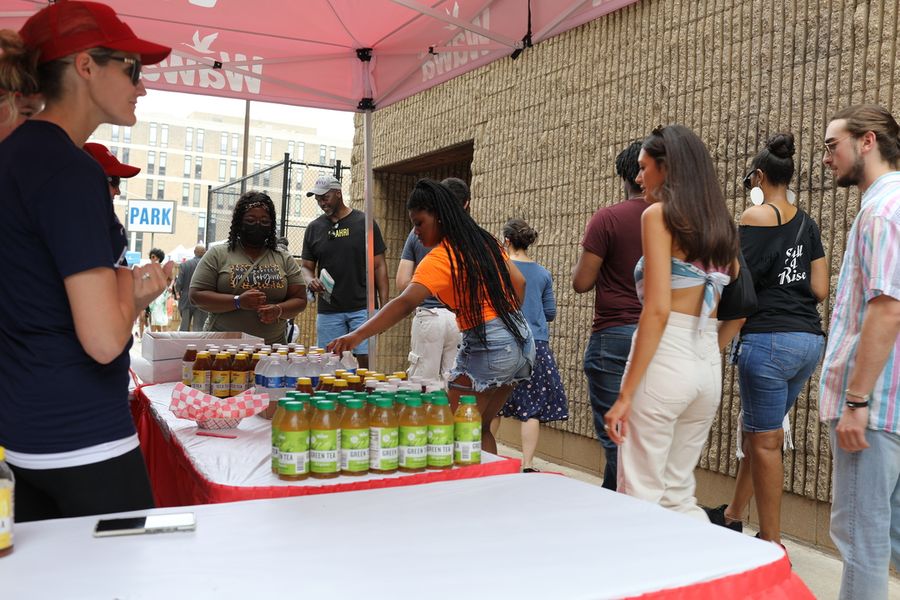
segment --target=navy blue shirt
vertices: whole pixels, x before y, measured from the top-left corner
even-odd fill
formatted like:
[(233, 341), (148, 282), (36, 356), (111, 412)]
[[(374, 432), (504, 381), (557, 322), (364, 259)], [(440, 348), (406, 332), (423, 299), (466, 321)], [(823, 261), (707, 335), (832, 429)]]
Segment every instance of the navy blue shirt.
[(0, 144), (0, 202), (3, 208), (0, 230), (4, 251), (2, 268), (7, 285), (0, 295), (0, 444), (16, 452), (40, 454), (72, 451), (124, 438), (136, 433), (127, 400), (130, 340), (117, 358), (107, 365), (96, 363), (78, 342), (64, 282), (65, 277), (99, 267), (112, 269), (127, 249), (124, 229), (114, 214), (105, 175), (97, 162), (75, 144), (61, 128), (48, 122), (27, 121)]
[(557, 311), (552, 284), (552, 276), (546, 268), (534, 262), (513, 261), (516, 267), (520, 270), (526, 281), (526, 288), (525, 297), (521, 310), (532, 331), (534, 339), (538, 341), (549, 341), (549, 333), (548, 322), (554, 320)]
[[(415, 268), (432, 249), (432, 247), (425, 247), (412, 230), (409, 234), (402, 250), (401, 259), (412, 261)], [(446, 308), (444, 304), (434, 296), (429, 296), (419, 305), (424, 308)]]

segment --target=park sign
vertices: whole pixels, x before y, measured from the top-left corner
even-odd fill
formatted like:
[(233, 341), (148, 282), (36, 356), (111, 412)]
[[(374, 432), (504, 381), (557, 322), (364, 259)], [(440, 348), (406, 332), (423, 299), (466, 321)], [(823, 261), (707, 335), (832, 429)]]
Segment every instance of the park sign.
[(143, 200), (131, 200), (128, 205), (126, 229), (130, 232), (174, 233), (175, 201)]

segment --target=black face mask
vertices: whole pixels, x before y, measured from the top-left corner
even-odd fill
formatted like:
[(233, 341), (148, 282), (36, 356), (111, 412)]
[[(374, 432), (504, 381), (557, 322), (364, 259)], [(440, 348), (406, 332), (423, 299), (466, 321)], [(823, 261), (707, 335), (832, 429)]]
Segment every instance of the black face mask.
[(269, 235), (270, 227), (256, 223), (251, 225), (247, 224), (242, 224), (239, 233), (239, 238), (244, 245), (255, 247), (263, 247)]

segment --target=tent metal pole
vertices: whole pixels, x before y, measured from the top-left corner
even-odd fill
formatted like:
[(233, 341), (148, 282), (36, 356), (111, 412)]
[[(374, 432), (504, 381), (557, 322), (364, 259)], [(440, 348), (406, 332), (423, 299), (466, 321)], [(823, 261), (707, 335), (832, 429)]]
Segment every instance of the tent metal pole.
[[(375, 311), (375, 296), (376, 292), (374, 274), (374, 213), (373, 182), (373, 148), (372, 125), (373, 109), (368, 109), (363, 112), (364, 128), (364, 187), (365, 209), (366, 245), (367, 300), (368, 317), (373, 318)], [(373, 336), (369, 341), (368, 357), (369, 357), (369, 369), (377, 369), (377, 347), (376, 342), (377, 336)], [(387, 298), (381, 298), (382, 302), (386, 302)]]
[(248, 168), (248, 164), (250, 120), (250, 100), (245, 100), (245, 109), (243, 133), (244, 140), (243, 149), (243, 163), (242, 168), (241, 195), (246, 191), (246, 179)]

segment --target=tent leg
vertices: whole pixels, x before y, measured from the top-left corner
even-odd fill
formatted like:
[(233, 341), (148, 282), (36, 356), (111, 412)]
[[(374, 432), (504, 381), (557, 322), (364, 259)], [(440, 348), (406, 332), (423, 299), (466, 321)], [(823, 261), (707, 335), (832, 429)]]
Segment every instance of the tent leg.
[[(372, 122), (373, 112), (370, 108), (363, 113), (364, 125), (364, 187), (365, 209), (366, 241), (367, 304), (368, 317), (373, 318), (375, 311), (375, 300), (376, 290), (374, 276), (374, 209), (373, 186), (373, 151)], [(376, 369), (376, 344), (377, 336), (373, 336), (369, 341), (369, 369)], [(382, 302), (386, 302), (387, 298), (381, 298)]]

